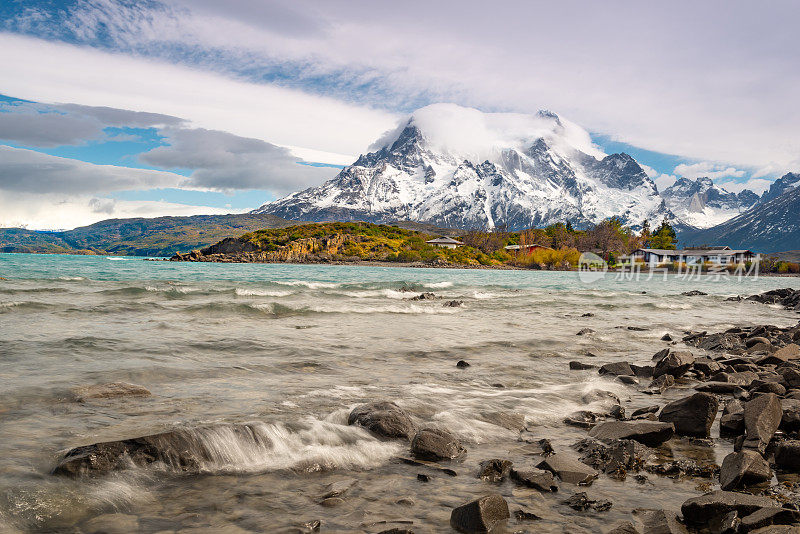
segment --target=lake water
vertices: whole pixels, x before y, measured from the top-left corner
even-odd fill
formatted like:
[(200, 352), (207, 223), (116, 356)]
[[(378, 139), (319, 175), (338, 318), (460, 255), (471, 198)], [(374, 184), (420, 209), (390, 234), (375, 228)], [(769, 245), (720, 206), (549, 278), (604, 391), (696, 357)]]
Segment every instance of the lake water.
[[(651, 474), (645, 484), (600, 477), (589, 489), (561, 484), (561, 492), (543, 497), (508, 482), (493, 486), (475, 477), (479, 461), (500, 456), (521, 465), (534, 462), (517, 432), (495, 424), (498, 413), (523, 415), (529, 437), (552, 439), (555, 448), (566, 448), (586, 434), (561, 422), (566, 414), (588, 407), (580, 396), (597, 387), (620, 394), (629, 410), (686, 395), (678, 389), (656, 399), (589, 371), (568, 371), (569, 360), (649, 362), (667, 331), (680, 338), (685, 330), (719, 330), (740, 324), (796, 325), (798, 313), (749, 302), (724, 302), (725, 297), (792, 285), (797, 279), (778, 278), (626, 281), (610, 276), (588, 285), (571, 272), (463, 270), (297, 265), (185, 263), (84, 256), (0, 254), (0, 324), (0, 531), (92, 532), (99, 519), (126, 532), (278, 532), (318, 519), (326, 532), (375, 532), (411, 522), (416, 532), (447, 532), (451, 508), (490, 491), (501, 492), (513, 510), (533, 506), (545, 517), (534, 523), (509, 522), (509, 531), (596, 532), (630, 516), (632, 508), (657, 505), (677, 509), (685, 499), (698, 494), (699, 479), (678, 482)], [(197, 472), (187, 474), (155, 469), (133, 469), (102, 477), (75, 480), (49, 475), (61, 452), (71, 447), (217, 422), (256, 423), (270, 439), (261, 447), (248, 447), (232, 435), (208, 432), (198, 434), (218, 454)], [(462, 460), (448, 464), (459, 476), (452, 477), (428, 467), (406, 465), (395, 458), (408, 455), (406, 443), (378, 440), (360, 428), (347, 426), (347, 414), (358, 402), (393, 399), (422, 424), (442, 425), (459, 436), (469, 452)], [(148, 387), (152, 397), (74, 402), (71, 388), (118, 380)], [(580, 490), (615, 503), (603, 514), (573, 511), (560, 502)], [(319, 504), (328, 483), (352, 479), (357, 481), (337, 507)], [(707, 455), (710, 462), (721, 459), (671, 441), (667, 455)], [(411, 301), (420, 292), (432, 292), (443, 299)], [(709, 296), (680, 296), (690, 288), (708, 292)], [(443, 306), (453, 299), (464, 301), (461, 307)], [(597, 333), (575, 336), (581, 328), (591, 328)], [(455, 368), (461, 358), (472, 365), (466, 369)], [(417, 474), (433, 475), (428, 483), (417, 480)]]

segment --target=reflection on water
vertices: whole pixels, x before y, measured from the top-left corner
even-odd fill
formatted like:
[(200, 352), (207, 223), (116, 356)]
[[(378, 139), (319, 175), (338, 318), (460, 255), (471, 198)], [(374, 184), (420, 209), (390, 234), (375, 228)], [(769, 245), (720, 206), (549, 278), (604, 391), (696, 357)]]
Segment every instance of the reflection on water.
[[(197, 264), (59, 256), (0, 255), (0, 320), (0, 380), (0, 529), (79, 531), (99, 519), (147, 532), (201, 529), (272, 532), (319, 519), (327, 530), (376, 532), (410, 520), (420, 531), (447, 531), (451, 507), (488, 491), (502, 492), (513, 508), (537, 509), (536, 532), (562, 532), (564, 521), (590, 532), (629, 516), (630, 509), (659, 503), (675, 509), (696, 491), (698, 480), (678, 482), (650, 474), (645, 484), (602, 477), (587, 490), (591, 498), (612, 499), (615, 507), (601, 515), (575, 512), (560, 502), (578, 489), (562, 485), (560, 495), (541, 496), (507, 482), (495, 487), (474, 477), (479, 461), (500, 456), (522, 466), (537, 463), (509, 421), (524, 416), (527, 437), (550, 438), (556, 447), (566, 448), (586, 434), (561, 422), (570, 411), (593, 408), (580, 400), (584, 392), (597, 387), (620, 394), (629, 410), (681, 396), (680, 389), (657, 399), (588, 371), (567, 371), (569, 360), (649, 362), (666, 332), (679, 336), (686, 330), (718, 330), (742, 323), (796, 324), (797, 314), (769, 306), (724, 301), (724, 297), (791, 285), (786, 279), (623, 282), (609, 278), (592, 285), (581, 284), (574, 273), (273, 265)], [(75, 481), (49, 475), (60, 451), (79, 445), (150, 434), (178, 428), (193, 433), (208, 460), (193, 472), (177, 472), (162, 466), (126, 470), (109, 476)], [(436, 423), (459, 435), (469, 450), (466, 458), (452, 465), (456, 478), (426, 466), (410, 466), (395, 459), (408, 451), (400, 442), (384, 442), (345, 424), (350, 407), (362, 401), (386, 398), (397, 402), (421, 424)], [(73, 402), (70, 388), (114, 381), (130, 382), (148, 387), (153, 397)], [(732, 446), (704, 450), (675, 439), (661, 453), (710, 460)], [(335, 508), (320, 504), (330, 482), (355, 482)], [(248, 442), (230, 428), (249, 423), (258, 440)], [(434, 292), (437, 300), (411, 300), (422, 292)], [(709, 296), (679, 296), (689, 289), (702, 289)], [(463, 300), (461, 307), (444, 307), (448, 300)], [(582, 327), (597, 331), (591, 335), (575, 336)], [(454, 366), (462, 358), (472, 365), (465, 370)], [(418, 481), (417, 474), (430, 474), (430, 482)]]

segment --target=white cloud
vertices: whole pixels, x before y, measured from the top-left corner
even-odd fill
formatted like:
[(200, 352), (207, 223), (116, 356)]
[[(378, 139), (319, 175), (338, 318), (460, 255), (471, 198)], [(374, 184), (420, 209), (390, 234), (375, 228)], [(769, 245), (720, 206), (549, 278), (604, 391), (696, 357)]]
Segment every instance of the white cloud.
[[(542, 106), (554, 109), (589, 129), (644, 148), (691, 158), (727, 162), (740, 167), (776, 166), (783, 169), (798, 163), (800, 108), (795, 104), (800, 85), (794, 41), (798, 4), (790, 1), (769, 2), (754, 18), (752, 3), (736, 0), (726, 3), (723, 17), (717, 4), (680, 1), (667, 4), (641, 2), (612, 7), (594, 1), (581, 3), (532, 1), (489, 10), (479, 3), (425, 2), (418, 0), (396, 3), (280, 1), (259, 4), (238, 0), (222, 7), (211, 1), (170, 0), (173, 9), (154, 3), (121, 3), (99, 0), (76, 3), (62, 29), (39, 25), (36, 17), (26, 17), (26, 31), (67, 32), (75, 39), (112, 41), (118, 49), (174, 57), (170, 47), (211, 51), (210, 57), (225, 57), (214, 68), (261, 74), (279, 66), (292, 74), (293, 87), (325, 80), (326, 86), (314, 90), (404, 108), (434, 101), (453, 101), (490, 110), (531, 112)], [(278, 139), (207, 122), (199, 126), (227, 130), (253, 138)], [(338, 152), (315, 142), (280, 142)], [(758, 45), (753, 47), (751, 35), (759, 35)]]
[(676, 182), (677, 178), (675, 175), (670, 175), (664, 173), (654, 179), (654, 181), (658, 189), (658, 191), (662, 192)]
[(701, 177), (707, 177), (713, 180), (728, 178), (741, 177), (745, 175), (745, 171), (721, 164), (706, 161), (693, 164), (678, 164), (673, 171), (676, 175), (685, 177), (694, 180)]
[(0, 227), (24, 227), (36, 230), (56, 230), (69, 229), (111, 218), (146, 217), (231, 213), (237, 211), (227, 208), (220, 208), (179, 204), (161, 201), (126, 201), (107, 198), (81, 195), (38, 194), (20, 193), (9, 195), (0, 192)]
[(659, 176), (659, 172), (654, 169), (651, 167), (644, 164), (640, 162), (639, 164), (645, 173), (649, 178), (654, 179)]
[(397, 115), (273, 85), (249, 83), (190, 68), (15, 35), (0, 33), (0, 62), (3, 66), (3, 77), (0, 81), (0, 93), (45, 103), (66, 102), (90, 106), (111, 107), (185, 118), (196, 127), (230, 132), (240, 136), (267, 140), (278, 145), (290, 145), (352, 156), (361, 152), (382, 133), (396, 124)]
[(738, 193), (747, 188), (760, 196), (764, 191), (768, 190), (774, 181), (761, 178), (752, 178), (745, 181), (736, 181), (730, 180), (717, 182), (717, 184), (730, 192)]

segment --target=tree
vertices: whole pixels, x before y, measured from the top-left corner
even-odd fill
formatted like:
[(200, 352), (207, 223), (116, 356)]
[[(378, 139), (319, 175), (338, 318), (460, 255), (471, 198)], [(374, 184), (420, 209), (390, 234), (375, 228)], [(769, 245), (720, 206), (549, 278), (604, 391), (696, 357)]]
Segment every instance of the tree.
[(645, 238), (648, 238), (651, 234), (651, 230), (649, 220), (645, 219), (642, 224), (642, 229), (640, 235)]
[(676, 233), (665, 217), (660, 226), (652, 235), (649, 240), (649, 244), (650, 248), (669, 250), (676, 249), (677, 239)]
[(572, 225), (571, 221), (568, 220), (565, 225), (565, 228), (568, 232), (573, 233), (574, 231), (573, 225)]

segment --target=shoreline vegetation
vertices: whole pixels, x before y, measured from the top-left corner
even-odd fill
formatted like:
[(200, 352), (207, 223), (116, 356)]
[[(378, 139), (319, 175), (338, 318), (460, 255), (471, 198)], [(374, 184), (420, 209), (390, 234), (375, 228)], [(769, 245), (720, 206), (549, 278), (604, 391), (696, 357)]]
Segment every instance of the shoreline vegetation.
[[(265, 229), (247, 233), (236, 238), (230, 237), (203, 249), (173, 255), (169, 261), (240, 263), (282, 263), (393, 266), (429, 268), (576, 270), (582, 252), (591, 252), (607, 261), (610, 272), (630, 272), (634, 268), (646, 273), (734, 274), (751, 272), (752, 264), (730, 265), (718, 270), (711, 264), (691, 266), (674, 263), (660, 266), (652, 272), (642, 261), (633, 265), (619, 260), (637, 248), (649, 245), (674, 248), (674, 232), (666, 223), (653, 235), (646, 230), (638, 235), (612, 219), (585, 231), (574, 230), (569, 224), (556, 224), (543, 229), (532, 229), (519, 232), (493, 231), (472, 231), (457, 235), (463, 245), (456, 248), (442, 248), (426, 243), (438, 235), (394, 226), (360, 222), (310, 223), (283, 228)], [(767, 257), (760, 263), (759, 274), (795, 275), (800, 272), (800, 265)], [(509, 251), (504, 248), (509, 245), (519, 245), (523, 250)], [(525, 248), (534, 245), (536, 249), (526, 252)]]

